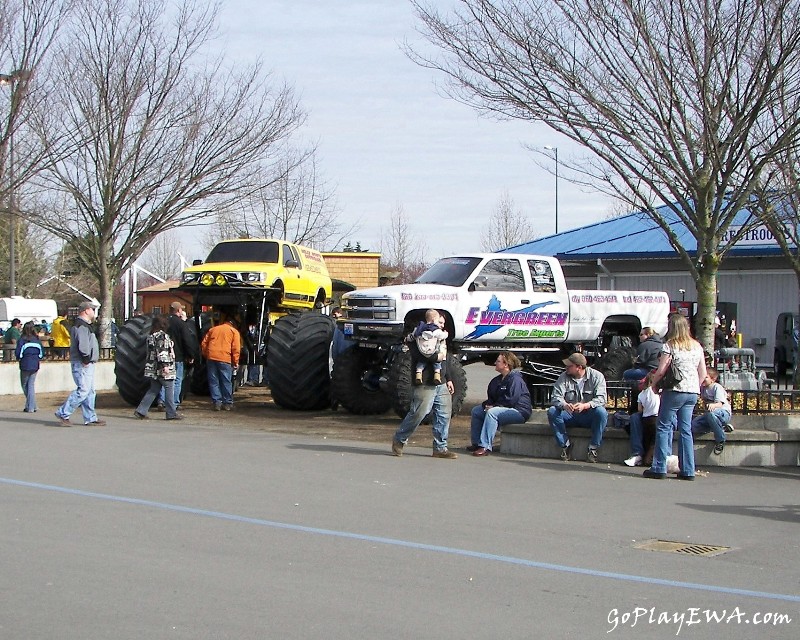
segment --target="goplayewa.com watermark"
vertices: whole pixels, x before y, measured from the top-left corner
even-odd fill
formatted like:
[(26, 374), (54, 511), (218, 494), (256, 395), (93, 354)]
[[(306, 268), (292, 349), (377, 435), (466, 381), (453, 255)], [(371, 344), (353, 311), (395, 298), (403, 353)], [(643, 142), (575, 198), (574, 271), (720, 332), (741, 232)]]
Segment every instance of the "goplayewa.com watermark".
[(695, 608), (688, 608), (682, 611), (657, 611), (656, 607), (649, 608), (637, 607), (632, 610), (623, 612), (615, 608), (608, 613), (608, 622), (610, 627), (606, 633), (610, 633), (621, 627), (635, 628), (637, 625), (676, 626), (675, 635), (679, 635), (683, 628), (701, 624), (730, 624), (758, 626), (778, 626), (791, 624), (792, 620), (788, 614), (776, 612), (755, 612), (751, 614), (743, 611), (738, 606), (731, 610), (724, 609), (718, 610)]

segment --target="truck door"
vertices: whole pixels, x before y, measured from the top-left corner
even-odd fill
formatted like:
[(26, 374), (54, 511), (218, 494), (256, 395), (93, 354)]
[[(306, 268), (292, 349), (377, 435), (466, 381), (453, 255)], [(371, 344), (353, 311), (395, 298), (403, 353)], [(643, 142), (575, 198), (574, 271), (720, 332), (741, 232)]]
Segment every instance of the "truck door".
[[(530, 275), (526, 274), (528, 265), (516, 258), (494, 258), (487, 261), (479, 271), (469, 286), (470, 304), (465, 323), (465, 340), (492, 342), (503, 340), (515, 341), (540, 340), (543, 329), (553, 333), (559, 333), (554, 324), (560, 317), (566, 323), (566, 313), (550, 314), (548, 307), (560, 307), (544, 281), (548, 280), (554, 292), (555, 285), (549, 263), (545, 262), (550, 278), (544, 272), (539, 274), (541, 291), (536, 291), (530, 283)], [(562, 325), (560, 336), (551, 336), (553, 340), (563, 340), (565, 329)]]

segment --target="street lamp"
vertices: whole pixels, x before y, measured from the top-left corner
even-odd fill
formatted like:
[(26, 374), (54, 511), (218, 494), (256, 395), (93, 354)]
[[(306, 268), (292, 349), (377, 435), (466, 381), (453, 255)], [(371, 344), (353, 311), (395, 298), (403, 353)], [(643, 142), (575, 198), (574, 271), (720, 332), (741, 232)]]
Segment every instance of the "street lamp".
[(548, 145), (543, 148), (547, 150), (553, 151), (555, 163), (555, 234), (558, 234), (558, 223), (559, 201), (558, 193), (559, 179), (559, 171), (558, 148), (553, 146)]
[(30, 77), (30, 72), (21, 68), (8, 74), (0, 74), (0, 86), (11, 86), (11, 104), (9, 113), (8, 124), (9, 129), (8, 134), (9, 143), (8, 180), (9, 190), (7, 196), (7, 209), (9, 217), (9, 296), (16, 296), (16, 246), (17, 222), (15, 197), (13, 185), (14, 181), (14, 135), (15, 103), (20, 98), (14, 94), (16, 90), (14, 84), (19, 81), (26, 80)]

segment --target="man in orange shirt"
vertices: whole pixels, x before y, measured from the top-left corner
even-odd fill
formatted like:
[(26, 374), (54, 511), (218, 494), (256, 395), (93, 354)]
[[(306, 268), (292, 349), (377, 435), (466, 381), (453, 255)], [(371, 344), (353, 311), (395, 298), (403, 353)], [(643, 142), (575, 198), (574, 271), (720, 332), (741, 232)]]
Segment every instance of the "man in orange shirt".
[(224, 410), (229, 411), (233, 409), (233, 377), (238, 366), (241, 346), (241, 338), (233, 320), (228, 318), (225, 314), (220, 314), (220, 323), (208, 331), (201, 342), (201, 352), (206, 360), (209, 388), (214, 411)]

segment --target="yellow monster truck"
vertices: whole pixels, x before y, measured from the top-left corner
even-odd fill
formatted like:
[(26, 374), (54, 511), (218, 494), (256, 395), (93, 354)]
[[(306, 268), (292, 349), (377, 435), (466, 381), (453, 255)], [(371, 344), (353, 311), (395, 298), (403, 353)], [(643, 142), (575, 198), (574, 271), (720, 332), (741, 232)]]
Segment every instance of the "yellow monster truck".
[[(194, 324), (199, 340), (222, 314), (236, 320), (242, 339), (240, 381), (247, 363), (267, 364), (273, 400), (282, 407), (292, 409), (320, 409), (330, 404), (329, 349), (333, 333), (333, 323), (330, 318), (318, 312), (332, 297), (332, 284), (322, 255), (315, 249), (276, 239), (243, 239), (219, 242), (212, 250), (204, 262), (198, 260), (181, 274), (180, 285), (172, 290), (183, 299), (190, 298), (195, 311)], [(132, 404), (137, 404), (146, 391), (147, 385), (142, 376), (146, 354), (146, 339), (151, 320), (141, 317), (129, 319), (118, 336), (116, 359), (117, 384), (123, 399)], [(197, 363), (191, 381), (191, 391), (196, 394), (208, 393), (204, 363)]]

